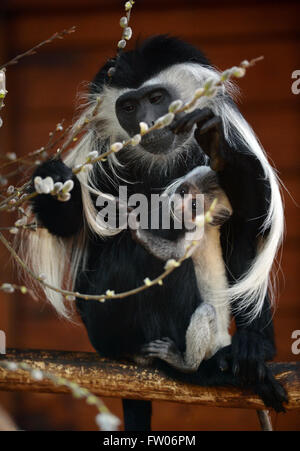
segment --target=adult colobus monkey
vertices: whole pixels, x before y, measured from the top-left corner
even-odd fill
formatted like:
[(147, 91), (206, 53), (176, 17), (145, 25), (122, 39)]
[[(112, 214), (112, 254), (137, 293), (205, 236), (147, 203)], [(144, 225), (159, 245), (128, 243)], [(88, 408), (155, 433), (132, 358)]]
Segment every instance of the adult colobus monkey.
[[(201, 364), (198, 372), (193, 375), (182, 374), (182, 378), (204, 385), (245, 384), (261, 395), (266, 404), (280, 411), (286, 398), (284, 390), (267, 369), (265, 362), (273, 358), (275, 353), (272, 318), (268, 288), (270, 270), (283, 233), (283, 209), (277, 178), (253, 132), (238, 110), (228, 92), (229, 84), (220, 88), (214, 98), (202, 98), (191, 113), (180, 115), (174, 125), (144, 136), (137, 147), (123, 149), (95, 166), (88, 173), (82, 172), (75, 178), (70, 168), (84, 161), (90, 151), (106, 152), (112, 142), (125, 140), (139, 132), (139, 122), (151, 123), (167, 112), (169, 104), (175, 99), (190, 100), (195, 90), (209, 77), (215, 77), (217, 72), (200, 51), (183, 41), (165, 36), (157, 36), (147, 40), (135, 50), (122, 53), (118, 59), (108, 61), (96, 76), (91, 86), (87, 111), (93, 111), (99, 94), (103, 98), (97, 121), (63, 161), (53, 160), (40, 166), (34, 174), (42, 177), (51, 176), (56, 182), (73, 178), (75, 184), (70, 201), (64, 203), (57, 201), (53, 196), (42, 194), (33, 199), (33, 210), (46, 229), (31, 236), (27, 256), (37, 273), (44, 272), (55, 286), (62, 283), (69, 261), (71, 278), (75, 291), (93, 294), (104, 293), (108, 288), (120, 292), (142, 285), (146, 276), (151, 279), (163, 272), (164, 264), (133, 240), (129, 230), (106, 230), (96, 220), (95, 193), (103, 192), (118, 196), (118, 187), (125, 184), (129, 194), (143, 193), (149, 198), (152, 193), (159, 193), (176, 178), (182, 177), (197, 166), (208, 165), (218, 172), (219, 184), (227, 195), (233, 210), (233, 216), (221, 228), (221, 242), (230, 286), (228, 290), (236, 325), (232, 343)], [(77, 305), (92, 344), (101, 355), (114, 357), (139, 355), (143, 346), (156, 339), (169, 336), (184, 353), (186, 331), (193, 313), (202, 301), (198, 288), (192, 260), (188, 259), (167, 278), (162, 286), (157, 286), (128, 298), (100, 303), (96, 301), (77, 301)], [(142, 401), (124, 402), (126, 429), (149, 429), (150, 403)], [(68, 315), (62, 298), (52, 290), (46, 290), (47, 296), (61, 315)], [(114, 73), (108, 76), (108, 70), (115, 65)], [(165, 232), (170, 240), (174, 231)], [(75, 127), (84, 120), (84, 114)]]

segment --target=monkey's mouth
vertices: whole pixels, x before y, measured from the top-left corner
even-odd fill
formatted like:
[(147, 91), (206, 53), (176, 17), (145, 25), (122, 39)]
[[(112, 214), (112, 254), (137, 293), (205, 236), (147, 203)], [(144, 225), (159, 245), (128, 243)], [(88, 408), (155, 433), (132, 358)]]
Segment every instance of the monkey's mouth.
[(142, 137), (141, 144), (144, 149), (149, 152), (155, 154), (160, 153), (164, 153), (162, 154), (168, 153), (172, 151), (174, 147), (175, 135), (171, 130), (166, 128), (161, 130), (155, 130), (146, 135)]

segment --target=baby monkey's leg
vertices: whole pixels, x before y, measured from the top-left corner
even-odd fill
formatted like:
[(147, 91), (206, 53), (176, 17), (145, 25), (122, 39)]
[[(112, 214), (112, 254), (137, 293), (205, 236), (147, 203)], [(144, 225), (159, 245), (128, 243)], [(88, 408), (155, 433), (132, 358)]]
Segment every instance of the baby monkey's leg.
[(166, 362), (175, 368), (182, 372), (196, 372), (200, 364), (206, 356), (207, 352), (209, 352), (211, 347), (210, 345), (216, 331), (216, 315), (214, 307), (211, 305), (203, 302), (195, 311), (191, 318), (191, 320), (186, 333), (186, 348), (185, 353), (181, 353), (174, 342), (168, 337), (152, 341), (143, 347), (142, 351), (145, 356), (153, 358), (158, 358)]
[(201, 362), (206, 358), (210, 357), (211, 345), (217, 332), (217, 324), (216, 311), (213, 305), (206, 303), (202, 303), (195, 311), (191, 318), (189, 326), (186, 332), (186, 342), (185, 361), (188, 366), (197, 370)]

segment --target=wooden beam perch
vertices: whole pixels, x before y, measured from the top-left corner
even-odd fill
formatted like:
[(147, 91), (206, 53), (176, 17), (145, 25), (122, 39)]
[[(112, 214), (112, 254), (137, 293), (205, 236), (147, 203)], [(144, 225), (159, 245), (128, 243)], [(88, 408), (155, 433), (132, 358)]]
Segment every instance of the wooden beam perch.
[[(264, 405), (259, 398), (249, 391), (242, 391), (238, 389), (226, 387), (219, 387), (207, 388), (178, 382), (166, 376), (161, 371), (136, 366), (127, 362), (114, 361), (98, 357), (96, 353), (73, 352), (63, 351), (25, 350), (9, 349), (5, 355), (0, 356), (0, 359), (27, 363), (33, 367), (48, 371), (73, 381), (88, 389), (96, 395), (103, 397), (111, 397), (180, 402), (184, 403), (211, 406), (253, 409), (263, 409)], [(27, 372), (20, 370), (13, 372), (0, 368), (0, 390), (17, 391), (27, 391), (49, 393), (68, 393), (68, 389), (63, 386), (56, 386), (50, 381), (46, 379), (39, 381), (31, 379)], [(300, 409), (300, 362), (289, 362), (287, 363), (275, 363), (269, 364), (277, 377), (283, 384), (288, 391), (289, 403), (286, 407), (287, 410)]]

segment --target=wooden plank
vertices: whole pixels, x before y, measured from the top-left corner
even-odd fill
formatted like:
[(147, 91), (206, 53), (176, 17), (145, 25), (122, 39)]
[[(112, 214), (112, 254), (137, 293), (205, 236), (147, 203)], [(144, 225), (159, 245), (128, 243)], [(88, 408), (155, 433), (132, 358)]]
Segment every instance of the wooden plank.
[[(95, 395), (114, 397), (168, 401), (210, 406), (229, 407), (253, 409), (263, 408), (263, 404), (259, 398), (250, 392), (231, 388), (217, 387), (210, 388), (181, 383), (167, 377), (160, 371), (141, 367), (125, 362), (112, 361), (98, 357), (95, 353), (83, 353), (62, 351), (24, 350), (10, 349), (5, 357), (8, 360), (23, 361), (37, 368), (45, 369), (58, 375), (73, 380), (92, 391)], [(67, 393), (66, 387), (61, 386), (54, 386), (46, 380), (39, 381), (33, 380), (23, 371), (11, 372), (0, 368), (0, 390), (29, 391), (48, 393)], [(289, 404), (285, 407), (289, 410), (300, 408), (300, 362), (270, 364), (277, 378), (281, 381), (288, 391), (289, 395)]]

